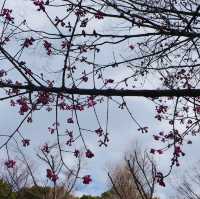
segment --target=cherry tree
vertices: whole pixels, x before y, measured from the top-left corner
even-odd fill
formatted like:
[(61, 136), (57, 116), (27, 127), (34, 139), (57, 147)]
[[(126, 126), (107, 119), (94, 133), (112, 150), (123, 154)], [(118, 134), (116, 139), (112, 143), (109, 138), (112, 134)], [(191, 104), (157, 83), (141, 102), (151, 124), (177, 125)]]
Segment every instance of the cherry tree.
[[(199, 127), (200, 102), (199, 75), (199, 17), (200, 3), (196, 0), (100, 0), (16, 0), (16, 6), (9, 0), (2, 0), (0, 6), (0, 24), (1, 29), (0, 40), (0, 81), (1, 103), (6, 102), (8, 109), (13, 109), (13, 117), (21, 120), (13, 131), (9, 129), (6, 133), (0, 131), (2, 139), (0, 149), (8, 157), (4, 164), (11, 170), (17, 163), (11, 151), (13, 144), (19, 144), (24, 151), (31, 146), (32, 141), (24, 131), (24, 126), (34, 125), (34, 116), (43, 118), (43, 112), (46, 111), (46, 120), (51, 113), (55, 116), (51, 125), (46, 127), (47, 132), (41, 132), (43, 137), (51, 137), (55, 140), (51, 143), (45, 142), (40, 147), (47, 164), (47, 176), (54, 184), (59, 178), (59, 174), (62, 169), (72, 170), (65, 161), (66, 154), (70, 154), (76, 159), (80, 153), (80, 148), (84, 147), (84, 154), (88, 159), (95, 156), (88, 143), (88, 137), (96, 136), (99, 147), (109, 147), (109, 127), (110, 109), (114, 107), (126, 112), (131, 119), (140, 133), (152, 133), (153, 139), (161, 143), (149, 151), (157, 156), (171, 150), (171, 161), (168, 173), (158, 172), (157, 179), (161, 186), (165, 177), (169, 175), (173, 167), (180, 165), (179, 158), (184, 155), (183, 144), (192, 144), (191, 137), (198, 135)], [(154, 132), (152, 127), (137, 119), (137, 114), (128, 106), (130, 97), (140, 97), (144, 102), (149, 101), (154, 107), (155, 113), (154, 117), (155, 121), (167, 126), (164, 131)], [(54, 167), (50, 160), (55, 151), (59, 154), (60, 162), (60, 167)], [(31, 8), (32, 17), (19, 14), (18, 6), (22, 9)], [(89, 173), (83, 176), (78, 176), (85, 185), (93, 181)], [(83, 117), (93, 121), (86, 124), (81, 121)]]

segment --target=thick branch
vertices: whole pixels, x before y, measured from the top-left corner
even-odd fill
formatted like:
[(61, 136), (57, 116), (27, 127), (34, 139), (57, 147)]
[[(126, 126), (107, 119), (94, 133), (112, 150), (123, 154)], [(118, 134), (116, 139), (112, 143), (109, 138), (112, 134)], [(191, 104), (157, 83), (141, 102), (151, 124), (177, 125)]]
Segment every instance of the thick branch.
[(106, 89), (88, 89), (74, 88), (54, 87), (37, 86), (31, 85), (20, 85), (8, 84), (0, 82), (0, 88), (9, 88), (13, 89), (26, 90), (30, 92), (39, 91), (53, 93), (77, 94), (79, 95), (102, 96), (129, 96), (150, 97), (171, 97), (175, 96), (180, 97), (199, 97), (200, 95), (200, 89), (190, 89), (164, 90), (132, 90), (126, 89), (128, 90)]

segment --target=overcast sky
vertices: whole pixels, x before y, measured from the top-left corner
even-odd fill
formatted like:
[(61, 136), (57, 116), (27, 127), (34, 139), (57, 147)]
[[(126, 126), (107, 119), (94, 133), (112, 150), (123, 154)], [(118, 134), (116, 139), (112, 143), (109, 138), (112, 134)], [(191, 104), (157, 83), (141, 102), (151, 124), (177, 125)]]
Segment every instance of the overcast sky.
[[(154, 116), (153, 104), (149, 101), (142, 98), (127, 98), (128, 105), (136, 118), (142, 125), (151, 126), (148, 134), (142, 134), (137, 131), (138, 127), (132, 120), (125, 110), (119, 110), (115, 104), (111, 105), (108, 131), (110, 135), (109, 147), (98, 147), (97, 141), (98, 141), (97, 137), (92, 136), (88, 137), (87, 142), (88, 145), (95, 155), (93, 159), (85, 161), (82, 173), (90, 173), (94, 182), (89, 185), (84, 185), (80, 184), (76, 191), (77, 195), (87, 194), (98, 195), (105, 191), (108, 186), (107, 176), (107, 172), (109, 168), (121, 162), (125, 152), (133, 150), (137, 144), (143, 149), (149, 150), (152, 146), (155, 146), (155, 141), (153, 141), (152, 135), (167, 128), (166, 124), (155, 121)], [(32, 150), (37, 150), (40, 145), (44, 143), (47, 139), (52, 140), (47, 134), (47, 128), (51, 125), (55, 118), (55, 113), (53, 112), (40, 111), (33, 116), (34, 123), (27, 126), (23, 126), (22, 131), (31, 141), (32, 148), (28, 150), (27, 154)], [(48, 24), (32, 4), (32, 2), (28, 0), (8, 0), (5, 7), (14, 7), (14, 14), (16, 18), (27, 18), (27, 23), (31, 25), (34, 28), (43, 29), (47, 29), (49, 28)], [(195, 137), (192, 147), (188, 146), (184, 147), (184, 152), (186, 152), (186, 156), (181, 158), (182, 170), (175, 168), (174, 173), (176, 177), (172, 177), (168, 178), (169, 184), (166, 188), (159, 188), (158, 193), (161, 197), (161, 199), (164, 199), (173, 194), (172, 184), (175, 178), (183, 173), (187, 167), (191, 167), (193, 163), (199, 159), (198, 148), (199, 150), (199, 138)], [(62, 66), (62, 62), (59, 67), (60, 58), (50, 59), (46, 56), (42, 57), (42, 52), (33, 50), (26, 54), (26, 61), (34, 67), (34, 70), (48, 70), (48, 72), (53, 72), (58, 70)], [(13, 131), (22, 118), (18, 116), (17, 109), (8, 106), (8, 103), (0, 103), (1, 118), (0, 116), (0, 128), (1, 132), (9, 133)], [(163, 171), (169, 169), (170, 159), (169, 154), (154, 157)], [(95, 127), (95, 119), (85, 114), (80, 114), (80, 121), (83, 126), (92, 128)], [(106, 107), (100, 106), (97, 110), (101, 120), (105, 122), (104, 118), (106, 113)], [(107, 49), (105, 57), (96, 58), (100, 60), (112, 58), (111, 50)], [(122, 78), (122, 75), (126, 75), (128, 71), (121, 74), (118, 73), (113, 70), (113, 78), (118, 79)], [(151, 88), (156, 82), (152, 79), (147, 81), (146, 84)], [(107, 24), (98, 24), (98, 28), (106, 28)], [(61, 121), (66, 119), (65, 114), (60, 114)], [(58, 74), (54, 74), (55, 78), (59, 79), (60, 75)], [(67, 161), (71, 160), (67, 157), (65, 157)], [(3, 0), (0, 0), (0, 5), (2, 4)], [(38, 60), (34, 58), (38, 56)]]

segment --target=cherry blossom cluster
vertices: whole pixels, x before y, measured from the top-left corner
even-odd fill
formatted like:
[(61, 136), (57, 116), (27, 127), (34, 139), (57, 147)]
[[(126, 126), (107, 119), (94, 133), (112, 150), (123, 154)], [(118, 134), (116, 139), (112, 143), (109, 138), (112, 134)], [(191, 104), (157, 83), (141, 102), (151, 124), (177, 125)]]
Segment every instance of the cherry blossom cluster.
[(80, 17), (85, 17), (86, 13), (86, 11), (80, 8), (79, 8), (75, 10), (75, 14)]
[(21, 98), (17, 100), (17, 102), (20, 106), (20, 110), (19, 111), (20, 115), (24, 115), (24, 113), (26, 113), (30, 108), (28, 104), (28, 102), (27, 98)]
[(23, 146), (25, 147), (30, 145), (30, 139), (23, 139), (22, 142)]
[(32, 45), (34, 44), (32, 43), (36, 40), (32, 37), (28, 38), (26, 38), (23, 44), (23, 46), (27, 48)]
[(104, 15), (103, 12), (101, 12), (100, 10), (95, 13), (95, 18), (100, 19), (104, 19)]
[(185, 153), (182, 151), (180, 146), (175, 146), (174, 152), (173, 155), (174, 155), (172, 159), (172, 165), (176, 164), (176, 166), (179, 166), (180, 164), (178, 160), (179, 157), (181, 156), (185, 156)]
[(52, 44), (46, 40), (45, 39), (43, 45), (47, 52), (48, 53), (46, 54), (50, 56), (52, 53)]
[(45, 4), (43, 0), (33, 0), (34, 5), (38, 7), (37, 11), (38, 10), (39, 11), (43, 10), (41, 11), (45, 11)]
[(87, 176), (82, 177), (83, 181), (83, 184), (89, 184), (93, 181), (92, 180), (90, 175), (85, 175)]
[(157, 182), (159, 185), (165, 187), (164, 177), (162, 173), (161, 172), (157, 172), (156, 176)]
[(48, 178), (55, 183), (59, 178), (57, 174), (55, 174), (55, 172), (50, 169), (45, 170), (47, 171), (47, 176), (46, 174), (47, 178)]
[(14, 168), (14, 167), (16, 163), (16, 161), (14, 160), (9, 160), (5, 162), (6, 167), (9, 168)]
[(44, 144), (41, 150), (45, 153), (50, 153), (50, 150), (48, 144), (46, 142), (45, 146)]
[(0, 16), (6, 17), (4, 18), (9, 22), (13, 22), (14, 18), (14, 17), (11, 16), (12, 10), (12, 9), (3, 8), (1, 13)]

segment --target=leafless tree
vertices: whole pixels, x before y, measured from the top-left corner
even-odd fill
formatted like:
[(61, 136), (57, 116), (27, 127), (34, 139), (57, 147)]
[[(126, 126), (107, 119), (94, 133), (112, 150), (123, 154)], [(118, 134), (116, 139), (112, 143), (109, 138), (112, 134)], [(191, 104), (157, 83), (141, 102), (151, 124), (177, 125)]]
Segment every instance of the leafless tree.
[(176, 187), (176, 197), (179, 199), (199, 199), (200, 197), (199, 187), (200, 185), (200, 175), (198, 163), (197, 162), (197, 166), (193, 166), (190, 170), (187, 170), (184, 175), (180, 180), (180, 185)]
[(111, 194), (111, 198), (119, 197), (121, 199), (152, 199), (154, 198), (155, 190), (155, 185), (157, 181), (157, 176), (155, 163), (153, 160), (146, 152), (143, 154), (135, 150), (134, 152), (129, 155), (125, 157), (125, 165), (121, 165), (117, 167), (110, 173), (108, 173), (109, 178), (111, 182), (112, 188), (115, 194), (112, 196)]
[[(47, 176), (48, 181), (44, 177), (38, 176), (38, 172), (36, 172), (36, 167), (30, 162), (34, 162), (28, 159), (26, 155), (19, 148), (15, 150), (16, 156), (16, 161), (18, 161), (18, 165), (16, 165), (12, 168), (8, 168), (4, 163), (0, 172), (0, 178), (11, 187), (11, 192), (15, 194), (17, 199), (25, 198), (27, 196), (39, 199), (67, 199), (65, 198), (71, 199), (73, 198), (72, 193), (75, 189), (78, 178), (78, 176), (82, 166), (82, 159), (81, 152), (77, 157), (77, 164), (73, 166), (73, 170), (66, 168), (63, 169), (62, 167), (65, 167), (60, 159), (58, 154), (50, 154), (50, 148), (48, 152), (41, 149), (39, 149), (38, 157), (45, 163), (44, 166), (45, 169), (45, 165), (49, 167), (45, 172)], [(57, 181), (58, 175), (60, 176), (59, 184)]]

